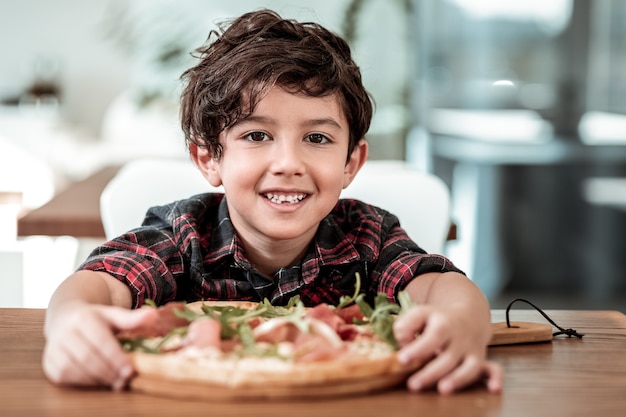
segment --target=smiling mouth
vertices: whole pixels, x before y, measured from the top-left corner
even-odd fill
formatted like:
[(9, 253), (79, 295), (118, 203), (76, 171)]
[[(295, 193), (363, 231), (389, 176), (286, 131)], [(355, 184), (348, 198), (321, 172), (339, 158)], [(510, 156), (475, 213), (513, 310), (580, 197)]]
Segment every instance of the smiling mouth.
[(264, 196), (272, 202), (278, 204), (295, 204), (301, 201), (307, 197), (307, 194), (282, 194), (266, 193)]

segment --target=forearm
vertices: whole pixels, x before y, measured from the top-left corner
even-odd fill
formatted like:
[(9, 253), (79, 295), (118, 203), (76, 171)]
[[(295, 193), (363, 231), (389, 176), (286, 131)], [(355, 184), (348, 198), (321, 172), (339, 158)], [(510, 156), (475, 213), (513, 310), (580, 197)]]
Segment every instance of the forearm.
[(60, 314), (63, 308), (74, 303), (80, 303), (110, 305), (130, 308), (132, 304), (131, 292), (126, 285), (108, 274), (103, 272), (86, 271), (79, 271), (69, 276), (55, 291), (50, 300), (46, 315), (46, 333), (51, 321)]
[(480, 289), (469, 279), (461, 274), (453, 272), (446, 273), (429, 273), (421, 275), (407, 285), (406, 290), (414, 301), (421, 304), (444, 308), (456, 312), (460, 318), (471, 320), (474, 323), (480, 324), (487, 339), (491, 333), (490, 320), (490, 310), (488, 301)]

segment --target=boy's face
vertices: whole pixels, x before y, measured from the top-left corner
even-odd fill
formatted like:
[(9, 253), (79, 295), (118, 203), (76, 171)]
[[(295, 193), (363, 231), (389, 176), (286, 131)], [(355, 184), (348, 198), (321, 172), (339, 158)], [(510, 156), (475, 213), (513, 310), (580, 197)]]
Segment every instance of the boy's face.
[(341, 106), (335, 95), (317, 98), (289, 93), (276, 86), (259, 102), (251, 115), (223, 132), (220, 136), (223, 151), (221, 160), (208, 160), (206, 175), (212, 185), (223, 185), (227, 196), (227, 201), (232, 221), (236, 229), (245, 241), (251, 243), (269, 243), (273, 241), (292, 240), (308, 242), (313, 238), (319, 223), (334, 207), (342, 191), (352, 180), (367, 157), (367, 144), (362, 139), (346, 164), (349, 140), (349, 127)]

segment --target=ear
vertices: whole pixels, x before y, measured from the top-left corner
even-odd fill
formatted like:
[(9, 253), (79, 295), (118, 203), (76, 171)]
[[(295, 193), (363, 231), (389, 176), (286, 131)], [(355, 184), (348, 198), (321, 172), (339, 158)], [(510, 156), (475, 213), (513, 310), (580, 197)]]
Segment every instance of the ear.
[(348, 161), (344, 169), (344, 179), (343, 188), (345, 189), (352, 181), (367, 159), (368, 153), (368, 144), (365, 139), (361, 139), (357, 144), (352, 152)]
[(215, 187), (222, 185), (221, 178), (219, 172), (219, 166), (218, 161), (214, 159), (207, 149), (199, 146), (193, 143), (189, 143), (189, 152), (192, 160), (196, 166), (211, 185)]

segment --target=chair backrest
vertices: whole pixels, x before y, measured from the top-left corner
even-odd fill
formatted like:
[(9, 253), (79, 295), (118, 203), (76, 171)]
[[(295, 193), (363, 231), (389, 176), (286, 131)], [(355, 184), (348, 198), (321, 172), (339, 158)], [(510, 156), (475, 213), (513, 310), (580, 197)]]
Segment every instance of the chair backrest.
[(214, 187), (209, 184), (191, 160), (180, 158), (172, 159), (158, 158), (136, 160), (126, 163), (104, 189), (100, 199), (100, 210), (106, 237), (110, 239), (120, 235), (133, 228), (137, 227), (141, 224), (148, 209), (153, 206), (165, 204), (197, 194), (210, 191), (223, 192), (223, 187)]
[(341, 197), (346, 198), (355, 198), (384, 209), (394, 214), (399, 218), (401, 226), (405, 229), (410, 237), (421, 247), (429, 253), (443, 253), (451, 224), (450, 192), (446, 184), (438, 177), (432, 174), (416, 170), (402, 160), (369, 160), (365, 164), (352, 183), (342, 192)]
[[(445, 183), (439, 177), (413, 169), (403, 161), (389, 160), (368, 160), (351, 185), (340, 194), (344, 198), (355, 198), (380, 207), (396, 215), (407, 232), (422, 248), (431, 253), (443, 253), (450, 224), (450, 193)], [(212, 187), (189, 159), (143, 159), (127, 163), (104, 189), (100, 202), (102, 220), (107, 238), (112, 238), (140, 225), (148, 208), (157, 205), (164, 204), (199, 193), (212, 191), (223, 192), (223, 187)]]

